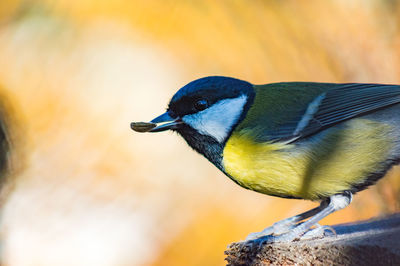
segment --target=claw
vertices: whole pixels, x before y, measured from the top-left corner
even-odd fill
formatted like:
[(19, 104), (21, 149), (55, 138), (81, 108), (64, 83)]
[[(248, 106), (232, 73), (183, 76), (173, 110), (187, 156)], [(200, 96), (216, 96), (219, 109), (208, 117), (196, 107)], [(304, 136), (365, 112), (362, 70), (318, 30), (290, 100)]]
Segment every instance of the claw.
[[(306, 232), (300, 239), (303, 240), (309, 240), (318, 238), (322, 238), (328, 235), (335, 235), (336, 237), (336, 231), (330, 226), (325, 226), (317, 225), (317, 227)], [(328, 233), (329, 232), (331, 233)]]
[(295, 223), (298, 221), (293, 217), (275, 223), (271, 226), (266, 228), (260, 232), (257, 232), (251, 233), (246, 237), (246, 241), (253, 240), (260, 238), (263, 238), (269, 236), (276, 236), (283, 235), (289, 232), (297, 226), (299, 224)]
[(332, 235), (337, 236), (337, 233), (333, 227), (325, 225), (326, 226), (323, 226), (325, 231), (330, 231)]
[(245, 241), (249, 241), (257, 239), (263, 236), (261, 233), (262, 232), (253, 232), (255, 233), (251, 233), (246, 237)]

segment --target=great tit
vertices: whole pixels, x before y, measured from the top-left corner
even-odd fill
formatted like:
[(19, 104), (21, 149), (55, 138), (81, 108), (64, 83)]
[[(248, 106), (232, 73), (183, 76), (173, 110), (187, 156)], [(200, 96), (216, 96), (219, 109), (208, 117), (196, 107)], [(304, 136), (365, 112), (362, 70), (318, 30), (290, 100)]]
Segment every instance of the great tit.
[(321, 201), (320, 206), (308, 211), (276, 223), (260, 232), (250, 234), (247, 239), (267, 238), (271, 242), (288, 241), (320, 235), (323, 236), (327, 227), (318, 226), (318, 221), (328, 215), (349, 205), (353, 194), (364, 189), (373, 184), (379, 179), (395, 164), (400, 162), (400, 85), (348, 83), (344, 84), (303, 82), (287, 82), (262, 85), (254, 85), (248, 82), (230, 77), (210, 76), (193, 81), (181, 88), (172, 98), (165, 113), (152, 120), (151, 123), (132, 123), (130, 128), (142, 132), (156, 132), (172, 130), (180, 134), (193, 149), (205, 157), (233, 181), (244, 188), (273, 196)]

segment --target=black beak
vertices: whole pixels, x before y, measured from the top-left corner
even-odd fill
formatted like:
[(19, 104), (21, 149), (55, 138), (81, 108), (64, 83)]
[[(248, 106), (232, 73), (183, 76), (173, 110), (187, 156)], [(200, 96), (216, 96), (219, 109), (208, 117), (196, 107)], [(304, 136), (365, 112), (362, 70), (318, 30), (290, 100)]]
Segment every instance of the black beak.
[(182, 124), (182, 122), (180, 118), (179, 117), (174, 119), (174, 118), (171, 117), (168, 112), (165, 112), (165, 113), (157, 117), (150, 122), (152, 123), (159, 124), (161, 125), (158, 125), (154, 128), (149, 131), (150, 132), (159, 132), (171, 129), (175, 129), (179, 127), (180, 124)]
[(137, 122), (132, 122), (131, 124), (131, 128), (136, 131), (139, 132), (159, 132), (171, 129), (175, 129), (179, 127), (179, 125), (183, 123), (182, 122), (180, 118), (172, 118), (167, 111), (165, 113), (159, 116), (154, 119), (149, 123)]

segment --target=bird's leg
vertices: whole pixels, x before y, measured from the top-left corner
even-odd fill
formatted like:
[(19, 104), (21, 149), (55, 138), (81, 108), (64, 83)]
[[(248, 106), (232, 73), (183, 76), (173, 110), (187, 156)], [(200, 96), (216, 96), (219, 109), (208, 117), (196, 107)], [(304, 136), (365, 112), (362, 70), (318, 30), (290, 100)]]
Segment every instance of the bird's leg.
[(328, 204), (330, 202), (326, 201), (324, 201), (317, 207), (312, 209), (305, 212), (283, 220), (277, 222), (261, 231), (262, 232), (256, 232), (252, 233), (247, 236), (246, 241), (256, 239), (264, 236), (273, 235), (280, 235), (286, 233), (287, 233), (294, 228), (297, 224), (298, 223), (310, 217), (315, 215), (325, 208)]
[(292, 241), (301, 237), (305, 233), (313, 226), (315, 225), (322, 219), (328, 215), (336, 211), (344, 208), (350, 204), (352, 200), (352, 196), (351, 192), (346, 192), (334, 195), (329, 198), (329, 204), (319, 212), (312, 217), (308, 220), (298, 225), (294, 229), (287, 233), (277, 236), (273, 236), (272, 239), (268, 239), (268, 241), (275, 242), (285, 242)]

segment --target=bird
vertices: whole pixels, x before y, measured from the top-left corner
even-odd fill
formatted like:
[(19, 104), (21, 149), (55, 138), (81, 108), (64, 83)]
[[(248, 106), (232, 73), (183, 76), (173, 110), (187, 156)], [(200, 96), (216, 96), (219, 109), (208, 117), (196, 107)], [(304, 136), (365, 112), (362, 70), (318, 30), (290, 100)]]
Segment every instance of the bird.
[(208, 76), (193, 81), (179, 89), (170, 100), (166, 112), (148, 122), (131, 122), (131, 129), (140, 132), (159, 132), (171, 130), (182, 136), (189, 146), (202, 155), (233, 181), (244, 188), (272, 196), (284, 198), (302, 199), (321, 202), (319, 206), (308, 211), (277, 222), (260, 232), (250, 233), (246, 240), (253, 241), (261, 239), (271, 242), (289, 242), (297, 240), (325, 236), (332, 227), (319, 225), (319, 221), (333, 212), (343, 209), (351, 203), (354, 194), (374, 184), (388, 172), (392, 167), (400, 162), (400, 86), (388, 84), (352, 83), (285, 82), (256, 85), (240, 79), (221, 76)]

